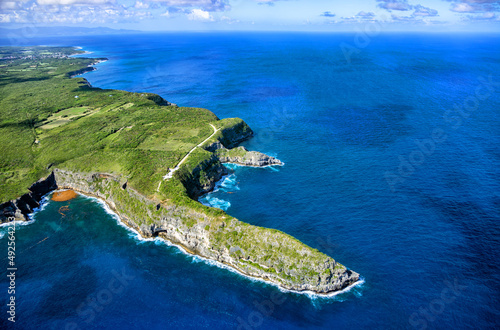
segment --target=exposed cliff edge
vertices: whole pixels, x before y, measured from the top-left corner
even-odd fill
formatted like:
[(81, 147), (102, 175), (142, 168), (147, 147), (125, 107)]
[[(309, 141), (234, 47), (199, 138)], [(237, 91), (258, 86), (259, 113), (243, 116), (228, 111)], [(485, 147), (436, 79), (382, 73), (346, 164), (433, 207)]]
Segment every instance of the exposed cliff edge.
[(245, 147), (241, 146), (236, 148), (230, 149), (223, 148), (216, 150), (215, 154), (216, 154), (221, 163), (232, 163), (241, 165), (246, 166), (251, 166), (258, 167), (271, 166), (276, 165), (281, 166), (284, 164), (278, 159), (259, 152), (253, 151), (248, 151)]
[[(278, 230), (257, 227), (237, 220), (221, 210), (207, 207), (196, 201), (197, 197), (213, 189), (215, 185), (228, 171), (223, 163), (234, 163), (247, 166), (283, 165), (278, 159), (237, 146), (241, 142), (253, 136), (253, 132), (245, 122), (239, 118), (219, 119), (211, 112), (205, 109), (178, 107), (155, 94), (105, 90), (94, 88), (83, 78), (69, 79), (69, 77), (93, 70), (91, 65), (103, 59), (61, 59), (53, 58), (53, 62), (66, 69), (64, 78), (50, 66), (41, 66), (31, 71), (13, 62), (19, 70), (1, 69), (13, 78), (8, 83), (19, 87), (10, 89), (9, 98), (1, 99), (3, 113), (7, 114), (9, 130), (11, 123), (22, 135), (1, 127), (9, 139), (4, 151), (0, 184), (2, 200), (13, 199), (0, 205), (0, 222), (29, 220), (29, 214), (37, 209), (43, 196), (56, 189), (68, 188), (84, 194), (102, 199), (119, 215), (122, 222), (146, 237), (161, 237), (181, 246), (187, 251), (228, 265), (245, 275), (256, 277), (276, 284), (285, 289), (323, 294), (341, 290), (357, 282), (360, 276), (317, 250)], [(52, 126), (42, 124), (55, 113), (66, 119)], [(165, 176), (173, 165), (176, 170), (172, 176)], [(14, 72), (20, 73), (22, 79), (15, 78)], [(26, 96), (26, 87), (34, 92)], [(25, 187), (37, 180), (27, 191)], [(27, 162), (18, 162), (22, 158)]]
[[(42, 196), (55, 189), (69, 188), (84, 194), (102, 199), (119, 215), (123, 223), (136, 230), (145, 238), (158, 236), (181, 246), (188, 252), (229, 265), (242, 274), (266, 280), (289, 290), (298, 291), (309, 291), (320, 294), (325, 294), (343, 289), (359, 281), (359, 274), (348, 269), (330, 257), (277, 230), (258, 227), (241, 222), (220, 211), (210, 211), (199, 203), (185, 204), (174, 201), (159, 201), (146, 197), (124, 183), (125, 178), (104, 173), (82, 173), (55, 168), (47, 178), (39, 181), (30, 187), (30, 192), (16, 200), (5, 203), (0, 206), (0, 221), (5, 222), (12, 216), (17, 220), (27, 220), (27, 215), (37, 207)], [(220, 136), (208, 145), (219, 145), (214, 151), (200, 150), (193, 164), (186, 164), (181, 172), (171, 179), (185, 187), (187, 194), (193, 198), (211, 190), (215, 184), (227, 171), (221, 162), (236, 162), (251, 166), (281, 165), (280, 161), (275, 158), (259, 153), (248, 151), (244, 148), (227, 149), (221, 141), (230, 146), (251, 136), (251, 131), (243, 121), (239, 120), (237, 124), (232, 123), (223, 129), (229, 136)]]
[[(349, 270), (331, 258), (291, 237), (279, 231), (250, 225), (239, 221), (226, 215), (221, 218), (213, 218), (201, 210), (194, 209), (169, 203), (158, 203), (121, 184), (121, 178), (101, 173), (76, 173), (56, 168), (50, 176), (34, 185), (32, 199), (50, 189), (62, 189), (69, 188), (84, 194), (102, 199), (119, 215), (123, 223), (136, 230), (146, 238), (159, 236), (181, 246), (188, 252), (229, 265), (243, 274), (269, 281), (289, 290), (298, 291), (311, 291), (317, 293), (328, 293), (344, 289), (358, 281), (360, 275)], [(2, 216), (15, 216), (16, 211), (11, 208), (4, 208)], [(38, 205), (33, 204), (29, 210)], [(24, 200), (24, 196), (19, 199)]]
[(90, 72), (97, 70), (93, 65), (95, 65), (99, 63), (104, 62), (108, 60), (107, 58), (96, 58), (95, 61), (86, 67), (73, 71), (67, 73), (67, 76), (70, 78)]
[(253, 151), (249, 151), (243, 147), (233, 147), (238, 144), (252, 137), (254, 133), (249, 126), (242, 120), (238, 118), (231, 118), (218, 121), (219, 129), (217, 134), (210, 140), (205, 143), (202, 150), (198, 150), (194, 156), (199, 160), (193, 164), (188, 164), (181, 169), (175, 177), (182, 182), (189, 196), (196, 200), (202, 195), (209, 192), (214, 189), (216, 182), (220, 180), (223, 176), (228, 174), (227, 169), (221, 164), (226, 163), (232, 163), (245, 166), (260, 167), (276, 165), (284, 165), (281, 161), (275, 158), (259, 152)]
[(0, 223), (4, 223), (10, 220), (17, 221), (29, 221), (28, 214), (33, 213), (36, 208), (40, 207), (40, 202), (43, 196), (58, 187), (56, 183), (54, 174), (52, 173), (46, 178), (38, 181), (29, 188), (29, 193), (23, 195), (17, 199), (0, 204)]

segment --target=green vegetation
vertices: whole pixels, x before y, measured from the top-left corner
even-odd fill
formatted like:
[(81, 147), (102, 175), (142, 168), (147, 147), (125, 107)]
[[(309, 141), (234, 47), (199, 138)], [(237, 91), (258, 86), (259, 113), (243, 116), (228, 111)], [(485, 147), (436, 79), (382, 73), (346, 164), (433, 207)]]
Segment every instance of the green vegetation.
[[(77, 51), (67, 48), (56, 48), (54, 57), (36, 57), (49, 56), (50, 47), (10, 48), (1, 48), (0, 85), (0, 143), (2, 147), (2, 157), (0, 161), (0, 200), (5, 201), (22, 195), (33, 182), (47, 175), (50, 167), (86, 172), (104, 172), (127, 177), (131, 185), (140, 192), (148, 196), (156, 194), (156, 186), (169, 167), (173, 167), (189, 150), (209, 136), (213, 131), (209, 123), (217, 121), (217, 117), (208, 110), (159, 105), (167, 103), (160, 96), (146, 93), (141, 94), (122, 91), (93, 88), (82, 78), (69, 79), (69, 75), (85, 68), (95, 62), (95, 59), (75, 58), (59, 58), (60, 54), (68, 55)], [(20, 54), (30, 54), (30, 58), (6, 59)], [(161, 199), (168, 196), (156, 196)]]
[(239, 148), (227, 149), (219, 149), (215, 151), (216, 155), (220, 157), (229, 157), (233, 158), (235, 157), (239, 157), (243, 158), (248, 152), (242, 147), (237, 147)]
[[(0, 203), (17, 198), (26, 193), (31, 184), (48, 175), (55, 169), (62, 180), (78, 186), (88, 186), (88, 191), (112, 203), (127, 224), (150, 235), (160, 234), (152, 229), (168, 220), (175, 223), (175, 231), (181, 238), (200, 231), (207, 236), (199, 242), (207, 257), (217, 259), (222, 255), (230, 255), (234, 266), (247, 273), (269, 278), (288, 287), (300, 287), (300, 283), (308, 283), (322, 290), (331, 283), (329, 279), (345, 271), (345, 267), (324, 254), (277, 230), (257, 227), (238, 221), (221, 210), (207, 207), (192, 199), (197, 193), (210, 186), (223, 170), (217, 155), (239, 155), (244, 153), (244, 149), (221, 150), (214, 152), (213, 145), (221, 143), (227, 148), (233, 148), (240, 141), (252, 135), (251, 129), (239, 118), (219, 119), (211, 112), (204, 109), (179, 107), (172, 105), (157, 95), (93, 88), (84, 78), (70, 78), (77, 73), (86, 71), (97, 59), (67, 57), (79, 51), (69, 48), (27, 47), (20, 48), (0, 48), (0, 143), (2, 150), (0, 161)], [(170, 180), (162, 179), (190, 150), (194, 150)], [(213, 133), (212, 124), (218, 129), (217, 133), (200, 148), (196, 147)]]
[(84, 51), (76, 49), (72, 47), (61, 47), (45, 46), (31, 47), (0, 47), (0, 60), (5, 59), (20, 59), (29, 57), (33, 57), (37, 59), (49, 58), (64, 58), (72, 55), (79, 54), (83, 54)]
[(222, 143), (226, 148), (232, 148), (236, 146), (238, 141), (238, 137), (250, 137), (253, 133), (249, 126), (240, 118), (228, 118), (217, 122), (213, 125), (218, 129), (218, 132), (209, 140), (204, 144), (205, 148), (209, 146), (213, 143), (218, 141)]

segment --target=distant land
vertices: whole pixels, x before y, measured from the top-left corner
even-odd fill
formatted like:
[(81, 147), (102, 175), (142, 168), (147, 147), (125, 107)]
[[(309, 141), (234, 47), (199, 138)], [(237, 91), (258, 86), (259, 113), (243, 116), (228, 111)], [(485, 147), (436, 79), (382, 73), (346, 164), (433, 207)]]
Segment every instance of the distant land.
[(92, 28), (86, 27), (54, 26), (50, 27), (28, 26), (27, 27), (11, 29), (9, 28), (0, 28), (0, 34), (4, 37), (33, 37), (42, 36), (46, 37), (55, 36), (78, 36), (99, 35), (122, 34), (140, 33), (143, 31), (120, 29), (115, 29), (104, 27), (96, 27)]

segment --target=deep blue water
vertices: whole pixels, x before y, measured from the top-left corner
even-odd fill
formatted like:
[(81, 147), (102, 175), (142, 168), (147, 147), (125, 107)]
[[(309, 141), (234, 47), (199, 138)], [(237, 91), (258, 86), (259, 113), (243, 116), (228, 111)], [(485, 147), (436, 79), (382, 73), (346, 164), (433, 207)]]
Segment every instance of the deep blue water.
[[(273, 286), (250, 280), (187, 255), (159, 241), (142, 242), (124, 228), (94, 200), (83, 197), (67, 202), (50, 202), (34, 216), (36, 222), (18, 228), (17, 327), (29, 329), (57, 329), (76, 324), (80, 328), (262, 328), (296, 329), (301, 328), (498, 328), (500, 324), (500, 148), (500, 37), (493, 35), (381, 34), (345, 59), (340, 45), (354, 45), (354, 34), (230, 34), (178, 34), (88, 37), (27, 40), (33, 44), (76, 45), (110, 59), (85, 76), (95, 87), (154, 92), (179, 105), (209, 108), (219, 117), (241, 117), (255, 130), (256, 136), (244, 144), (248, 149), (266, 152), (286, 162), (284, 167), (257, 169), (231, 166), (234, 172), (217, 191), (205, 197), (203, 201), (226, 209), (229, 214), (252, 224), (279, 229), (324, 252), (364, 276), (365, 284), (331, 299), (313, 299), (304, 295), (282, 293)], [(1, 276), (0, 292), (7, 291), (7, 280)], [(7, 243), (6, 235), (0, 241), (3, 251)], [(4, 311), (0, 325), (7, 325)], [(0, 301), (6, 303), (6, 294), (1, 294)]]

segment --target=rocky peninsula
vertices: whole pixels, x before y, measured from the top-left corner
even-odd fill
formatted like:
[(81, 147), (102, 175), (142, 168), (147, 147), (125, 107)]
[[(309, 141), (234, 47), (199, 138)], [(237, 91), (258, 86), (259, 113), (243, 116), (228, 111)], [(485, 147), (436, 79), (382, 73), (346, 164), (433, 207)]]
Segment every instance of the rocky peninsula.
[[(69, 66), (68, 62), (76, 59), (58, 59), (59, 67), (65, 70), (66, 77), (55, 76), (46, 71), (46, 78), (37, 83), (55, 86), (64, 97), (46, 102), (56, 102), (40, 110), (40, 114), (27, 126), (25, 142), (32, 146), (24, 151), (33, 161), (25, 165), (29, 172), (21, 168), (14, 155), (0, 182), (2, 198), (7, 201), (0, 205), (0, 222), (28, 220), (28, 215), (38, 207), (43, 196), (57, 189), (69, 189), (104, 200), (119, 216), (122, 222), (139, 232), (144, 237), (160, 237), (180, 246), (189, 252), (227, 265), (246, 275), (262, 279), (289, 290), (327, 294), (344, 289), (359, 280), (359, 275), (317, 250), (278, 230), (263, 228), (242, 222), (220, 210), (207, 207), (195, 201), (199, 196), (212, 190), (217, 182), (228, 172), (223, 163), (234, 163), (247, 166), (264, 166), (283, 165), (280, 160), (258, 152), (248, 150), (237, 145), (253, 136), (253, 132), (243, 120), (234, 118), (220, 120), (209, 110), (177, 107), (155, 94), (94, 89), (81, 78), (69, 78), (70, 74), (93, 63), (91, 59)], [(193, 151), (171, 178), (164, 179), (164, 173), (175, 166), (189, 149)], [(38, 180), (24, 192), (19, 182), (29, 182), (33, 177)], [(45, 86), (41, 85), (36, 97), (42, 98)], [(13, 189), (8, 182), (17, 182), (19, 188)], [(12, 177), (20, 177), (19, 181), (11, 181)], [(18, 130), (25, 130), (25, 126), (20, 125)], [(13, 111), (12, 122), (17, 120)], [(211, 127), (216, 128), (215, 135)]]

